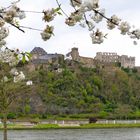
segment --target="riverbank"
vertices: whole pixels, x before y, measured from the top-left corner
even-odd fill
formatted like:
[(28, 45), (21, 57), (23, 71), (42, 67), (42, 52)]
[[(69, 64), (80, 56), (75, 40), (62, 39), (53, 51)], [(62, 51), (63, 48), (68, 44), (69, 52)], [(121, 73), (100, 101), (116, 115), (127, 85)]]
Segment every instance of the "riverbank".
[[(31, 126), (25, 125), (9, 124), (8, 127), (9, 130), (34, 130), (49, 129), (91, 129), (106, 128), (140, 128), (140, 124), (98, 124), (94, 123), (96, 124), (88, 124), (78, 125), (80, 126), (76, 125), (66, 125), (50, 124), (43, 124), (29, 125)], [(0, 127), (1, 131), (3, 128), (3, 127), (1, 124)]]

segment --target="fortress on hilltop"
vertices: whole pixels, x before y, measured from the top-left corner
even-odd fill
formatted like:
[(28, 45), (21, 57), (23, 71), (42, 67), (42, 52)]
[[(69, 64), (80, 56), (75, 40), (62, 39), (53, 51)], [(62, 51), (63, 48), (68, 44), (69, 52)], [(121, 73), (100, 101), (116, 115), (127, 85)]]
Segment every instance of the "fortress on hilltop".
[[(134, 68), (135, 66), (135, 57), (128, 57), (127, 55), (123, 55), (119, 56), (117, 53), (103, 52), (97, 52), (95, 57), (93, 58), (80, 56), (79, 53), (78, 48), (72, 48), (70, 52), (66, 54), (67, 58), (70, 58), (70, 60), (80, 62), (83, 66), (91, 68), (95, 68), (98, 64), (99, 65), (103, 66), (102, 65), (106, 66), (111, 65), (115, 63), (120, 63), (120, 66), (126, 68)], [(35, 70), (35, 69), (40, 67), (40, 66), (44, 68), (48, 68), (50, 64), (57, 65), (57, 68), (59, 64), (64, 62), (64, 55), (55, 53), (53, 54), (48, 54), (44, 49), (39, 47), (35, 47), (30, 53), (31, 53), (32, 57), (31, 61), (28, 66), (30, 70)]]
[(67, 55), (69, 58), (70, 56), (72, 60), (77, 61), (82, 63), (86, 66), (91, 67), (96, 67), (94, 66), (98, 63), (103, 64), (107, 64), (118, 63), (116, 62), (120, 63), (120, 66), (126, 68), (134, 68), (135, 66), (135, 57), (130, 57), (132, 56), (128, 57), (127, 55), (122, 55), (120, 56), (116, 54), (118, 53), (102, 52), (97, 52), (95, 57), (93, 58), (84, 57), (79, 55), (78, 48), (72, 48), (71, 53), (70, 51)]

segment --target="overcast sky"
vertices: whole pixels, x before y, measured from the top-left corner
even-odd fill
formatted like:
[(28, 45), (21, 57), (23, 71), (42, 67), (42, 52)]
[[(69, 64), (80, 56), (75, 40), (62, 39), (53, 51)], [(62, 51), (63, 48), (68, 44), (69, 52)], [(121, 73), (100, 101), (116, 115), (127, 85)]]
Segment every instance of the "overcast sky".
[[(95, 57), (97, 51), (98, 52), (115, 52), (121, 55), (123, 54), (136, 57), (136, 65), (140, 67), (140, 54), (139, 56), (140, 48), (140, 41), (138, 41), (138, 45), (133, 45), (133, 41), (126, 36), (122, 36), (118, 30), (114, 30), (110, 31), (109, 32), (108, 39), (105, 40), (103, 44), (99, 45), (92, 44), (91, 39), (89, 36), (89, 32), (87, 30), (77, 26), (73, 27), (72, 28), (64, 24), (65, 18), (66, 17), (60, 16), (56, 18), (56, 20), (51, 24), (55, 25), (55, 36), (46, 42), (45, 42), (41, 39), (40, 32), (31, 30), (25, 29), (25, 33), (23, 33), (16, 29), (12, 27), (10, 27), (10, 34), (8, 38), (7, 39), (7, 46), (11, 48), (19, 48), (20, 50), (27, 51), (31, 51), (35, 46), (39, 47), (43, 47), (48, 53), (60, 53), (65, 54), (70, 51), (71, 47), (78, 47), (81, 56)], [(118, 15), (123, 21), (128, 21), (131, 25), (135, 25), (138, 28), (140, 28), (140, 10), (139, 6), (140, 4), (140, 0), (100, 0), (100, 7), (106, 9), (106, 15), (109, 17), (114, 14)], [(55, 0), (22, 0), (19, 4), (21, 8), (21, 9), (26, 10), (41, 11), (45, 9), (50, 8), (53, 6), (56, 7), (56, 3)], [(35, 28), (42, 29), (45, 27), (45, 23), (42, 20), (42, 15), (40, 14), (26, 13), (27, 17), (27, 18), (20, 22), (21, 25), (27, 26)], [(64, 6), (65, 12), (69, 14), (70, 9), (71, 9), (69, 5), (67, 4), (69, 0), (59, 0)], [(8, 6), (12, 0), (1, 0), (0, 5), (3, 5)], [(105, 25), (101, 25), (105, 33), (109, 31), (104, 29)]]

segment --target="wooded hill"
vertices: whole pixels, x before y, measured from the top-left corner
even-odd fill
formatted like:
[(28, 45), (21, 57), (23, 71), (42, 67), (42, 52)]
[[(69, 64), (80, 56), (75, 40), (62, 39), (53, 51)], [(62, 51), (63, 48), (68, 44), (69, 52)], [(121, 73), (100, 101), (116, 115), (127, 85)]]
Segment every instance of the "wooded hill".
[(62, 72), (55, 71), (53, 65), (49, 65), (49, 69), (44, 69), (41, 67), (35, 71), (29, 72), (25, 69), (27, 80), (33, 80), (33, 86), (27, 86), (24, 90), (19, 101), (14, 104), (13, 105), (11, 113), (17, 117), (24, 116), (37, 116), (45, 118), (51, 115), (55, 115), (60, 117), (81, 118), (87, 118), (93, 116), (98, 118), (117, 119), (140, 119), (140, 74), (137, 69), (121, 68), (115, 65), (109, 66), (104, 67), (96, 66), (96, 68), (90, 68), (82, 67), (82, 64), (72, 61), (69, 63), (65, 62), (59, 66), (62, 70)]

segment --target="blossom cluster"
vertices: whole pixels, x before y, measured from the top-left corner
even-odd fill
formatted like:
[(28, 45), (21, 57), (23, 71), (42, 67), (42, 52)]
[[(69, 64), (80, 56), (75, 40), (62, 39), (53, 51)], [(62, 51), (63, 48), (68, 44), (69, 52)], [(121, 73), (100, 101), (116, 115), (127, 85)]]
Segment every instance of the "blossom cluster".
[(7, 27), (6, 29), (5, 23), (9, 23), (14, 25), (16, 26), (18, 25), (16, 25), (17, 23), (16, 21), (15, 23), (15, 18), (17, 18), (21, 19), (25, 18), (25, 12), (21, 10), (19, 10), (21, 9), (17, 7), (15, 3), (10, 6), (6, 8), (1, 8), (0, 11), (0, 48), (6, 45), (6, 43), (5, 38), (9, 35), (9, 31)]
[(4, 27), (0, 27), (0, 48), (6, 44), (6, 41), (4, 39), (9, 35), (9, 31), (8, 28)]
[[(75, 13), (77, 12), (72, 12), (70, 16), (66, 19), (65, 23), (70, 26), (74, 26), (77, 22), (81, 22), (80, 23), (79, 25), (85, 28), (86, 24), (87, 26), (89, 31), (91, 31), (90, 35), (93, 44), (99, 44), (103, 42), (105, 37), (101, 31), (98, 30), (100, 29), (95, 29), (96, 25), (104, 19), (108, 20), (107, 21), (107, 28), (110, 30), (115, 29), (113, 28), (117, 27), (121, 34), (124, 35), (128, 35), (130, 38), (135, 39), (140, 39), (140, 29), (132, 29), (131, 25), (127, 22), (126, 21), (122, 21), (120, 18), (115, 15), (113, 15), (109, 18), (105, 16), (105, 9), (100, 9), (99, 4), (99, 0), (71, 0), (71, 4), (75, 9), (75, 10), (79, 12)], [(86, 21), (84, 22), (83, 23), (83, 18)], [(134, 44), (136, 44), (136, 41), (134, 41)], [(77, 18), (74, 17), (78, 17), (78, 21)]]
[[(62, 11), (62, 12), (66, 17), (65, 23), (69, 26), (74, 26), (77, 24), (78, 24), (82, 27), (87, 27), (90, 32), (91, 32), (90, 35), (93, 44), (98, 44), (103, 43), (104, 39), (106, 36), (100, 31), (96, 28), (99, 23), (104, 19), (108, 21), (106, 23), (107, 29), (111, 30), (115, 28), (119, 28), (118, 29), (122, 35), (127, 35), (131, 37), (129, 38), (135, 39), (139, 39), (140, 37), (140, 30), (138, 29), (132, 29), (131, 25), (127, 22), (126, 21), (122, 21), (120, 18), (115, 15), (112, 15), (110, 18), (106, 17), (104, 8), (100, 8), (99, 1), (100, 0), (70, 0), (71, 6), (73, 7), (74, 11), (72, 11), (69, 15), (65, 13), (65, 11), (61, 8), (61, 4), (56, 0), (57, 4), (58, 4), (58, 8), (54, 8), (43, 11), (44, 17), (43, 15), (43, 20), (48, 23), (55, 19), (56, 15)], [(41, 34), (43, 40), (46, 41), (51, 37), (53, 33), (54, 27), (48, 24)]]
[(16, 83), (21, 81), (25, 79), (25, 76), (23, 72), (22, 71), (18, 71), (16, 68), (12, 68), (10, 72), (10, 75), (11, 73), (14, 77), (13, 82)]
[(21, 19), (25, 18), (25, 12), (21, 10), (20, 9), (20, 8), (15, 5), (17, 4), (15, 4), (11, 5), (7, 10), (7, 8), (5, 9), (1, 9), (1, 16), (2, 16), (4, 21), (9, 23), (13, 23), (14, 22), (14, 18), (18, 18)]
[(79, 10), (74, 11), (76, 12), (71, 13), (70, 17), (67, 18), (65, 22), (66, 24), (70, 26), (74, 26), (77, 22), (80, 22), (83, 18), (83, 13)]
[(11, 51), (10, 49), (6, 48), (5, 49), (1, 49), (0, 52), (0, 62), (9, 64), (11, 67), (12, 67), (17, 65), (19, 61), (16, 56), (17, 56), (18, 52), (19, 51)]
[(90, 36), (92, 39), (92, 43), (95, 44), (101, 44), (103, 42), (104, 36), (102, 32), (101, 31), (100, 32), (98, 28), (95, 33), (94, 30), (90, 35)]
[(44, 17), (43, 15), (43, 19), (46, 23), (47, 22), (46, 28), (43, 30), (44, 31), (40, 33), (43, 40), (46, 41), (51, 38), (51, 37), (54, 33), (53, 34), (54, 27), (48, 24), (50, 22), (53, 20), (54, 20), (54, 19), (57, 14), (61, 15), (60, 8), (59, 6), (58, 8), (54, 8), (46, 10), (43, 11)]
[(53, 20), (55, 18), (56, 14), (55, 9), (53, 7), (51, 10), (49, 9), (45, 11), (44, 9), (43, 13), (44, 13), (43, 19), (45, 22), (49, 22)]
[(41, 36), (44, 41), (49, 40), (47, 39), (51, 39), (50, 38), (53, 34), (54, 27), (52, 26), (47, 25), (45, 29), (44, 29), (42, 33), (41, 31)]

